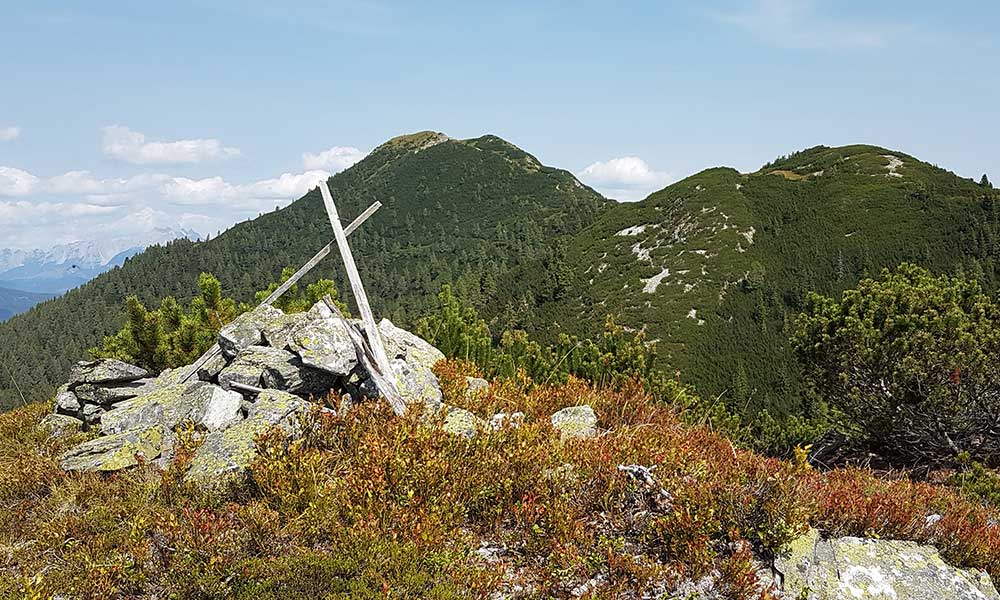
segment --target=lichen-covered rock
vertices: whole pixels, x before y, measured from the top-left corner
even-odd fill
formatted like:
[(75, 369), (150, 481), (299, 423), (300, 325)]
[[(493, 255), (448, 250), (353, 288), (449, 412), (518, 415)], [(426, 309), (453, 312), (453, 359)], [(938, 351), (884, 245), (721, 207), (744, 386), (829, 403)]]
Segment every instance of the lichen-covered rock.
[(145, 378), (136, 381), (117, 384), (80, 384), (73, 390), (77, 397), (82, 401), (95, 404), (110, 405), (129, 399), (152, 392), (158, 387), (156, 380), (151, 378)]
[(69, 391), (68, 386), (63, 386), (57, 391), (55, 405), (55, 412), (59, 414), (75, 417), (80, 417), (82, 406), (78, 398), (73, 391)]
[(218, 376), (219, 384), (225, 388), (230, 388), (232, 383), (277, 389), (304, 394), (313, 393), (325, 393), (337, 383), (337, 378), (330, 374), (304, 365), (298, 356), (286, 350), (264, 346), (250, 346), (241, 351), (225, 369)]
[(162, 430), (159, 426), (141, 430), (130, 431), (118, 434), (99, 437), (74, 447), (60, 458), (60, 466), (66, 471), (113, 471), (123, 469), (138, 464), (138, 457), (148, 460), (152, 460), (159, 456), (162, 450), (163, 436)]
[(579, 405), (562, 409), (551, 416), (551, 422), (553, 426), (560, 434), (562, 440), (574, 438), (589, 438), (597, 435), (597, 416), (589, 405)]
[(281, 349), (288, 349), (292, 341), (292, 337), (296, 330), (304, 326), (314, 318), (315, 313), (311, 312), (284, 314), (266, 323), (262, 331), (263, 340), (269, 346)]
[(222, 485), (228, 480), (245, 472), (257, 455), (254, 439), (274, 425), (280, 427), (293, 437), (300, 434), (299, 418), (311, 407), (309, 403), (291, 394), (275, 390), (266, 390), (259, 394), (256, 402), (251, 406), (247, 419), (225, 430), (209, 433), (193, 457), (188, 471), (185, 475), (185, 480), (207, 487)]
[(241, 315), (220, 330), (218, 343), (225, 356), (233, 357), (246, 347), (260, 345), (263, 341), (263, 330), (272, 327), (283, 318), (284, 313), (278, 309), (268, 305), (262, 305)]
[(154, 380), (156, 387), (164, 387), (188, 382), (195, 379), (192, 375), (193, 365), (186, 366), (173, 369), (166, 369), (159, 374)]
[(423, 404), (427, 410), (435, 411), (441, 408), (443, 397), (438, 379), (432, 370), (433, 365), (446, 357), (439, 350), (418, 336), (395, 326), (387, 319), (383, 319), (378, 326), (392, 370), (392, 381), (407, 404)]
[(206, 385), (196, 387), (189, 392), (194, 409), (190, 417), (195, 424), (202, 426), (210, 431), (222, 430), (238, 423), (242, 420), (241, 406), (243, 401), (243, 396), (237, 392), (225, 390), (215, 385)]
[(95, 384), (106, 383), (127, 382), (141, 379), (147, 375), (147, 371), (137, 366), (113, 359), (101, 359), (93, 361), (80, 361), (71, 370), (69, 385), (72, 388), (80, 384), (89, 383)]
[(277, 390), (269, 389), (260, 393), (250, 410), (246, 420), (263, 423), (269, 426), (278, 425), (288, 433), (298, 432), (300, 427), (300, 417), (310, 410), (312, 404), (292, 394)]
[(81, 416), (86, 428), (100, 424), (102, 416), (106, 409), (100, 405), (92, 404), (85, 404), (81, 411)]
[(392, 370), (392, 381), (407, 405), (423, 405), (425, 410), (436, 411), (442, 407), (443, 395), (439, 381), (431, 369), (419, 363), (412, 363), (404, 359), (398, 358), (391, 360), (390, 366)]
[(177, 384), (159, 388), (152, 392), (117, 404), (101, 416), (101, 432), (106, 435), (147, 428), (156, 425), (160, 425), (171, 430), (180, 423), (188, 419), (194, 420), (203, 414), (205, 397), (196, 393), (199, 388), (211, 385), (204, 382), (197, 381), (185, 384)]
[(475, 414), (468, 410), (450, 406), (444, 406), (443, 409), (447, 411), (442, 426), (445, 431), (451, 434), (469, 438), (473, 437), (482, 429), (486, 426), (486, 422)]
[(348, 333), (346, 325), (337, 317), (328, 319), (312, 320), (291, 332), (288, 344), (289, 349), (300, 357), (304, 364), (339, 376), (348, 376), (358, 363), (357, 352)]
[(60, 437), (78, 432), (82, 429), (83, 423), (81, 419), (71, 416), (63, 414), (48, 414), (39, 422), (38, 427), (56, 437)]
[(220, 352), (210, 359), (198, 369), (197, 375), (200, 381), (212, 382), (216, 381), (218, 376), (227, 365), (227, 361), (224, 355)]
[(378, 325), (389, 360), (402, 359), (414, 366), (420, 366), (430, 369), (439, 361), (445, 359), (444, 354), (432, 345), (413, 333), (397, 327), (387, 319), (382, 319)]
[(466, 397), (474, 397), (478, 395), (487, 393), (490, 387), (490, 385), (488, 381), (482, 378), (466, 376), (467, 385), (466, 392)]
[(824, 540), (815, 529), (806, 534), (793, 541), (789, 548), (774, 560), (775, 584), (786, 598), (802, 598), (808, 600), (859, 600), (882, 598), (913, 600), (928, 598), (944, 600), (996, 600), (1000, 598), (986, 572), (954, 568), (944, 562), (935, 548), (907, 541), (881, 540), (848, 537)]

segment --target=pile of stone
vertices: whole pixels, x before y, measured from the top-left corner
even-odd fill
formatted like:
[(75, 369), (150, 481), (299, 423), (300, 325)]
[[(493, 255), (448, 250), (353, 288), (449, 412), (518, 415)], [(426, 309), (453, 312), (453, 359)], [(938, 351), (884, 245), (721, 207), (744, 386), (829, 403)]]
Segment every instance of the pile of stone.
[[(193, 366), (170, 370), (151, 378), (145, 369), (116, 360), (104, 359), (76, 364), (69, 381), (57, 394), (54, 413), (46, 425), (53, 429), (81, 428), (97, 430), (101, 435), (70, 450), (61, 460), (63, 469), (75, 471), (112, 471), (132, 466), (143, 460), (165, 464), (173, 458), (179, 427), (192, 425), (203, 438), (186, 477), (193, 480), (210, 481), (244, 470), (254, 458), (254, 438), (275, 424), (293, 435), (312, 398), (328, 398), (332, 392), (339, 408), (379, 396), (378, 391), (347, 331), (358, 323), (334, 315), (323, 301), (305, 313), (287, 314), (266, 304), (236, 319), (218, 334), (220, 353), (195, 371)], [(378, 327), (391, 364), (394, 385), (408, 405), (434, 411), (441, 409), (442, 397), (439, 383), (431, 368), (444, 354), (419, 337), (383, 319)]]

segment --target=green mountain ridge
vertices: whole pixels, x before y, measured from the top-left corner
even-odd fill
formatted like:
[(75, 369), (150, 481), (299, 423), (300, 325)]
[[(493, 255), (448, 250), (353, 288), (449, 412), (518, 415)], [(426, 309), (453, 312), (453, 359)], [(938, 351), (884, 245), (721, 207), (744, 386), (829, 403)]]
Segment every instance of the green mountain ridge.
[(856, 145), (837, 148), (817, 147), (782, 158), (753, 173), (742, 174), (731, 168), (711, 168), (662, 189), (639, 203), (618, 205), (574, 238), (567, 263), (576, 266), (573, 290), (565, 301), (544, 307), (540, 320), (575, 333), (585, 333), (586, 325), (607, 313), (658, 342), (662, 364), (676, 369), (704, 395), (719, 396), (738, 412), (802, 412), (797, 367), (787, 345), (788, 328), (808, 290), (837, 295), (861, 279), (904, 262), (915, 262), (940, 272), (964, 272), (982, 281), (988, 290), (998, 289), (997, 192), (899, 152), (873, 146)]
[[(352, 218), (377, 199), (385, 206), (350, 238), (376, 312), (404, 326), (433, 309), (440, 286), (450, 283), (461, 300), (477, 308), (497, 334), (509, 327), (525, 328), (544, 339), (565, 332), (589, 337), (601, 332), (607, 314), (658, 344), (660, 366), (676, 370), (703, 395), (720, 397), (737, 413), (803, 413), (797, 367), (787, 345), (788, 328), (808, 291), (837, 294), (882, 269), (908, 260), (940, 272), (961, 272), (981, 280), (989, 291), (998, 289), (1000, 250), (998, 192), (900, 152), (874, 146), (815, 147), (779, 159), (750, 174), (724, 167), (707, 169), (656, 192), (641, 202), (618, 204), (603, 197), (566, 171), (549, 167), (513, 144), (493, 135), (460, 141), (429, 131), (396, 137), (377, 147), (367, 158), (329, 180), (343, 218)], [(64, 379), (69, 366), (120, 324), (122, 299), (131, 292), (152, 306), (168, 295), (190, 298), (198, 272), (209, 271), (220, 277), (226, 294), (248, 302), (254, 291), (277, 279), (283, 267), (301, 265), (332, 238), (317, 190), (286, 207), (240, 224), (209, 242), (180, 241), (152, 248), (63, 297), (42, 304), (0, 326), (0, 346), (23, 388), (45, 395)], [(331, 276), (349, 297), (337, 259), (326, 259), (306, 281)], [(16, 395), (0, 383), (0, 402), (10, 406)]]
[[(378, 199), (384, 206), (350, 238), (376, 312), (404, 324), (431, 308), (442, 285), (453, 284), (459, 296), (502, 324), (523, 322), (524, 308), (535, 300), (524, 295), (526, 288), (542, 290), (550, 285), (544, 267), (554, 257), (553, 241), (582, 230), (609, 206), (609, 202), (566, 171), (544, 166), (534, 157), (493, 135), (458, 141), (430, 131), (390, 139), (353, 167), (332, 177), (329, 183), (343, 217), (350, 220)], [(49, 393), (64, 380), (71, 365), (122, 323), (121, 307), (125, 296), (135, 292), (146, 305), (156, 305), (164, 296), (191, 297), (198, 272), (210, 271), (221, 280), (226, 294), (250, 302), (255, 291), (278, 279), (284, 267), (301, 265), (333, 238), (317, 189), (289, 206), (239, 224), (208, 242), (177, 241), (149, 249), (99, 277), (57, 299), (46, 302), (0, 326), (0, 360), (6, 360), (22, 388), (37, 397)], [(350, 295), (335, 256), (323, 261), (304, 283), (323, 277), (335, 278), (346, 296)], [(0, 385), (0, 406), (11, 406), (18, 396), (7, 378)], [(514, 273), (532, 273), (531, 282)]]

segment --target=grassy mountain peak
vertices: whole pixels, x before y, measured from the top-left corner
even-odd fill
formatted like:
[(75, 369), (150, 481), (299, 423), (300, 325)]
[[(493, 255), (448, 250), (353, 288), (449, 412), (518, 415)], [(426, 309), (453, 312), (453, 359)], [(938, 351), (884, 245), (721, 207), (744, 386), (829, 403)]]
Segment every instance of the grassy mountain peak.
[(554, 328), (578, 333), (607, 313), (629, 328), (645, 330), (649, 339), (658, 343), (662, 363), (677, 369), (703, 393), (724, 398), (741, 412), (757, 413), (763, 409), (798, 412), (798, 370), (787, 349), (787, 328), (809, 290), (836, 295), (870, 274), (909, 261), (943, 272), (970, 271), (990, 289), (996, 289), (997, 229), (996, 192), (898, 151), (863, 144), (833, 148), (818, 146), (780, 158), (747, 175), (725, 167), (704, 170), (650, 195), (642, 201), (615, 206), (573, 239), (567, 262), (574, 267), (574, 287), (563, 301), (547, 306), (540, 320)]
[[(509, 322), (527, 322), (534, 299), (523, 296), (527, 285), (542, 294), (552, 285), (545, 266), (553, 262), (555, 240), (570, 237), (588, 225), (608, 206), (608, 201), (566, 171), (541, 165), (534, 157), (494, 135), (461, 141), (436, 132), (425, 131), (391, 139), (354, 166), (333, 176), (329, 182), (341, 215), (349, 220), (377, 200), (384, 205), (350, 240), (375, 310), (403, 326), (424, 313), (444, 284), (452, 284), (457, 294), (490, 317)], [(122, 302), (131, 293), (152, 307), (171, 294), (184, 301), (201, 271), (215, 273), (227, 294), (248, 302), (256, 291), (279, 278), (282, 268), (301, 265), (333, 237), (317, 189), (290, 205), (239, 224), (208, 242), (179, 241), (151, 248), (66, 295), (0, 324), (0, 346), (22, 388), (46, 395), (65, 379), (70, 364), (85, 357), (87, 350), (120, 326)], [(304, 284), (324, 276), (346, 285), (336, 255), (325, 260)], [(0, 404), (9, 406), (18, 397), (7, 377), (0, 384)]]

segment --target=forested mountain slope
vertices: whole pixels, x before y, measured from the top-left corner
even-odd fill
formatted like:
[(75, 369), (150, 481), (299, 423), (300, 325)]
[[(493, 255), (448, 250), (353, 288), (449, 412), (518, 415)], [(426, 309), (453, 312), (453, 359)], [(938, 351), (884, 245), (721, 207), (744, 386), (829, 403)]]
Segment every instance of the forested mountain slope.
[(837, 294), (855, 285), (861, 277), (909, 260), (940, 272), (965, 272), (995, 292), (1000, 277), (999, 195), (984, 181), (983, 186), (901, 153), (868, 145), (836, 148), (817, 147), (781, 159), (750, 175), (724, 168), (708, 169), (655, 193), (640, 203), (617, 205), (579, 235), (568, 250), (567, 263), (574, 266), (573, 291), (543, 309), (538, 321), (562, 330), (582, 333), (610, 313), (626, 326), (646, 329), (648, 339), (658, 340), (662, 363), (677, 369), (704, 395), (718, 395), (735, 410), (755, 414), (761, 410), (801, 412), (797, 367), (787, 345), (788, 329), (808, 290)]
[[(377, 199), (384, 206), (350, 238), (376, 312), (403, 324), (424, 311), (444, 283), (453, 283), (460, 296), (493, 318), (500, 314), (505, 322), (522, 322), (524, 308), (534, 300), (525, 295), (529, 285), (541, 295), (556, 283), (547, 280), (560, 245), (554, 242), (591, 224), (609, 202), (565, 171), (544, 166), (532, 156), (494, 135), (461, 141), (427, 131), (390, 140), (353, 167), (331, 178), (330, 184), (342, 218), (351, 219)], [(300, 265), (333, 238), (317, 189), (287, 207), (237, 225), (209, 242), (178, 241), (148, 249), (123, 265), (56, 299), (46, 302), (0, 326), (0, 359), (6, 362), (26, 393), (34, 397), (52, 392), (53, 385), (65, 379), (69, 366), (120, 325), (122, 300), (132, 292), (153, 306), (164, 296), (191, 297), (199, 271), (213, 272), (221, 281), (226, 294), (249, 302), (254, 292), (278, 278), (283, 267)], [(323, 262), (306, 281), (324, 276), (347, 281), (334, 272), (340, 262), (334, 255)], [(0, 406), (11, 406), (17, 396), (6, 376), (0, 383)], [(507, 284), (516, 273), (533, 273), (532, 278), (515, 285)]]

